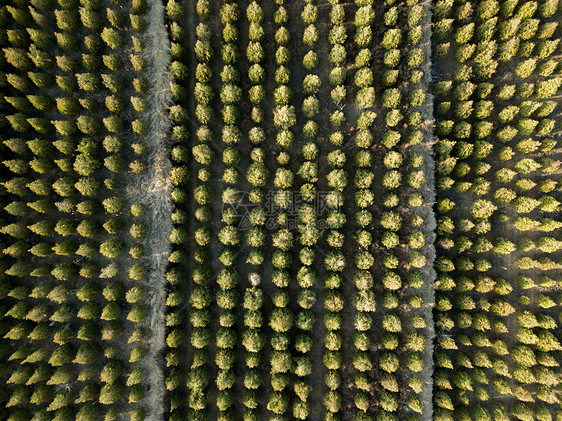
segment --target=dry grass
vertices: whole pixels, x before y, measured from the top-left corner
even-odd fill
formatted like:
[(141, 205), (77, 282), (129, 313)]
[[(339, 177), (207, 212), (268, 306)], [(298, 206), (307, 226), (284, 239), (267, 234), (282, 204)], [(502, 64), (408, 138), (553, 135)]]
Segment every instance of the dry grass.
[(169, 158), (170, 144), (169, 140), (170, 124), (167, 111), (171, 103), (169, 66), (171, 61), (169, 40), (165, 24), (165, 8), (161, 1), (150, 2), (150, 8), (145, 17), (149, 25), (144, 36), (147, 46), (144, 55), (149, 65), (147, 76), (151, 84), (148, 100), (151, 106), (145, 117), (149, 120), (150, 132), (144, 139), (149, 150), (146, 173), (136, 179), (131, 189), (134, 202), (143, 204), (146, 210), (146, 222), (149, 232), (144, 242), (148, 274), (145, 283), (148, 293), (148, 311), (147, 324), (149, 340), (149, 353), (143, 361), (146, 377), (147, 392), (145, 403), (148, 409), (147, 420), (164, 420), (166, 392), (162, 360), (162, 353), (165, 346), (166, 270), (171, 249), (169, 237), (172, 227), (171, 214), (172, 210), (170, 173), (171, 165)]

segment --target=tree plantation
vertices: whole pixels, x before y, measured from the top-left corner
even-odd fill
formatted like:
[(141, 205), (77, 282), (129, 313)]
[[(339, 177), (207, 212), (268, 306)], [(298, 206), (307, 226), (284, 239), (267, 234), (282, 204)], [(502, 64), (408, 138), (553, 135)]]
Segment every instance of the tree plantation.
[(561, 172), (562, 4), (554, 0), (7, 0), (0, 5), (0, 380), (0, 421), (224, 421), (301, 420), (324, 421), (562, 421), (562, 267)]

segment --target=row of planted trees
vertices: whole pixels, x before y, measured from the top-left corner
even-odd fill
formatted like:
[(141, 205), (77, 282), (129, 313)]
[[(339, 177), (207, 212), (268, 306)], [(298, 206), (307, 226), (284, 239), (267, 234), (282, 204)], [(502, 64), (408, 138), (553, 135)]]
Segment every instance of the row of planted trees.
[[(146, 2), (135, 1), (127, 18), (122, 9), (112, 5), (104, 9), (98, 1), (68, 2), (33, 1), (15, 2), (0, 9), (2, 37), (3, 122), (6, 135), (3, 140), (3, 189), (3, 257), (6, 287), (3, 293), (6, 348), (13, 373), (6, 378), (8, 397), (5, 402), (13, 420), (46, 419), (113, 419), (127, 406), (133, 419), (144, 419), (147, 409), (136, 403), (144, 400), (145, 378), (141, 362), (146, 354), (146, 328), (144, 243), (147, 232), (143, 206), (121, 198), (127, 176), (144, 171), (143, 155), (148, 153), (141, 138), (148, 129), (142, 114), (148, 106), (143, 96), (149, 84), (142, 74), (147, 65), (143, 57)], [(136, 134), (133, 141), (125, 142), (122, 137), (128, 125)], [(134, 82), (126, 82), (119, 73), (125, 70), (133, 72)], [(132, 161), (125, 158), (128, 147), (136, 153)], [(126, 46), (132, 54), (121, 54)]]
[[(210, 281), (208, 244), (210, 235), (207, 224), (211, 214), (208, 205), (211, 196), (204, 183), (210, 179), (209, 165), (215, 155), (207, 144), (212, 133), (208, 126), (210, 111), (204, 95), (196, 95), (197, 107), (197, 117), (201, 125), (196, 134), (199, 143), (190, 151), (189, 146), (191, 134), (188, 125), (188, 113), (185, 106), (189, 95), (188, 81), (192, 71), (188, 66), (189, 53), (186, 47), (188, 35), (184, 26), (185, 12), (179, 2), (169, 1), (165, 7), (171, 41), (171, 61), (170, 69), (172, 80), (170, 86), (173, 102), (169, 115), (172, 122), (172, 167), (170, 176), (174, 185), (172, 196), (175, 208), (172, 214), (173, 227), (170, 237), (173, 248), (169, 258), (170, 264), (166, 276), (169, 286), (166, 302), (167, 309), (166, 322), (167, 329), (166, 344), (166, 388), (170, 394), (170, 419), (181, 419), (184, 405), (193, 418), (205, 411), (207, 405), (205, 393), (211, 376), (207, 368), (207, 347), (211, 334), (207, 328), (210, 318), (211, 291), (208, 285)], [(198, 16), (202, 21), (197, 27), (196, 76), (199, 92), (213, 92), (208, 83), (212, 74), (209, 66), (212, 54), (207, 26), (204, 22), (209, 16), (208, 3), (201, 1), (197, 3)], [(196, 244), (193, 249), (193, 285), (189, 291), (189, 296), (184, 296), (184, 267), (192, 257), (184, 249), (188, 236), (188, 223), (190, 219), (190, 212), (194, 212), (196, 223), (194, 227)], [(199, 164), (195, 184), (197, 190), (195, 208), (190, 208), (190, 198), (187, 190), (190, 173), (188, 163), (193, 159)], [(186, 339), (194, 350), (193, 358), (186, 374), (184, 343)], [(184, 325), (187, 318), (189, 322), (188, 339)], [(189, 314), (185, 313), (184, 307), (189, 299)], [(182, 391), (186, 385), (188, 389), (187, 397)]]
[(346, 217), (343, 211), (344, 197), (348, 182), (343, 167), (347, 160), (347, 153), (340, 147), (345, 143), (343, 131), (345, 127), (346, 119), (341, 107), (348, 96), (347, 89), (345, 85), (347, 73), (345, 67), (347, 60), (345, 43), (347, 38), (347, 31), (344, 25), (346, 19), (344, 7), (340, 2), (333, 2), (330, 11), (330, 19), (333, 25), (329, 34), (329, 41), (332, 46), (328, 59), (330, 64), (330, 94), (333, 111), (330, 116), (330, 141), (327, 159), (331, 171), (327, 173), (326, 180), (331, 189), (326, 201), (331, 222), (336, 222), (327, 233), (326, 239), (329, 249), (325, 267), (325, 272), (323, 304), (326, 310), (324, 321), (326, 331), (324, 339), (325, 352), (323, 358), (323, 363), (326, 368), (324, 380), (327, 389), (324, 398), (324, 406), (326, 410), (326, 419), (337, 419), (342, 409), (342, 379), (343, 345), (341, 312), (345, 304), (342, 288), (343, 278), (342, 273), (348, 264), (341, 249), (351, 240), (345, 238), (340, 230), (345, 226)]
[[(437, 261), (438, 281), (436, 324), (440, 335), (436, 357), (435, 412), (439, 419), (452, 419), (452, 411), (466, 419), (551, 419), (556, 412), (552, 387), (554, 354), (561, 345), (553, 333), (556, 323), (553, 311), (560, 305), (560, 297), (551, 290), (556, 283), (551, 274), (559, 265), (552, 255), (561, 247), (551, 233), (558, 229), (556, 218), (560, 205), (554, 194), (558, 182), (551, 175), (560, 164), (550, 152), (557, 144), (551, 136), (555, 128), (553, 113), (556, 104), (550, 99), (560, 88), (560, 80), (555, 74), (556, 60), (553, 54), (560, 40), (556, 34), (555, 2), (486, 1), (479, 4), (454, 5), (439, 1), (434, 7), (434, 55), (437, 60), (455, 59), (455, 67), (436, 86), (437, 179), (438, 242), (441, 252)], [(511, 409), (499, 402), (490, 403), (495, 396), (516, 402)], [(463, 209), (459, 207), (463, 196), (471, 197), (472, 206)], [(510, 324), (519, 325), (515, 333)]]
[(304, 95), (300, 112), (304, 118), (302, 129), (302, 141), (298, 144), (301, 148), (302, 163), (296, 173), (302, 182), (299, 195), (294, 195), (293, 200), (302, 199), (303, 203), (293, 207), (299, 221), (297, 229), (299, 233), (296, 250), (299, 251), (299, 268), (297, 274), (298, 288), (296, 298), (298, 306), (295, 317), (297, 331), (293, 346), (295, 347), (293, 372), (295, 376), (293, 387), (292, 415), (297, 419), (308, 419), (310, 411), (309, 404), (309, 396), (311, 392), (310, 375), (318, 375), (312, 371), (311, 351), (314, 337), (319, 336), (319, 331), (313, 331), (315, 324), (313, 306), (317, 308), (315, 287), (319, 276), (316, 272), (315, 262), (317, 258), (315, 248), (320, 236), (318, 226), (318, 168), (317, 159), (319, 154), (318, 141), (319, 126), (318, 117), (320, 107), (319, 94), (321, 80), (317, 73), (319, 61), (315, 48), (319, 35), (316, 23), (319, 13), (314, 1), (306, 1), (300, 14), (300, 21), (303, 26), (302, 41), (308, 49), (301, 62), (306, 74), (302, 81), (302, 91)]
[[(357, 419), (368, 419), (373, 412), (375, 405), (372, 371), (375, 367), (376, 361), (370, 351), (371, 345), (371, 330), (373, 326), (373, 315), (377, 308), (375, 296), (375, 279), (373, 275), (374, 264), (372, 231), (376, 224), (372, 209), (375, 203), (374, 178), (375, 156), (371, 150), (374, 140), (372, 129), (375, 122), (375, 80), (373, 69), (375, 63), (371, 49), (374, 42), (373, 31), (377, 13), (372, 2), (358, 1), (354, 19), (355, 26), (354, 43), (357, 49), (355, 57), (355, 72), (352, 77), (355, 90), (355, 101), (361, 112), (356, 122), (357, 130), (353, 139), (355, 148), (355, 172), (354, 176), (355, 204), (355, 223), (359, 226), (354, 239), (357, 250), (353, 264), (355, 270), (353, 279), (355, 288), (354, 295), (355, 312), (354, 319), (353, 392), (353, 401)], [(340, 22), (331, 32), (333, 45), (332, 59), (337, 66), (332, 72), (341, 70), (347, 60), (343, 43), (346, 39), (338, 34), (346, 35)], [(345, 161), (340, 158), (333, 161), (334, 171), (343, 172)], [(342, 137), (332, 135), (333, 140), (344, 141)], [(333, 153), (337, 159), (337, 150)], [(343, 199), (341, 205), (346, 206)]]
[(276, 62), (273, 121), (276, 133), (276, 161), (273, 183), (276, 190), (274, 200), (280, 211), (276, 217), (278, 225), (272, 230), (271, 241), (273, 248), (272, 262), (274, 269), (271, 279), (275, 287), (272, 297), (273, 308), (269, 318), (269, 324), (273, 332), (270, 338), (270, 381), (271, 393), (266, 408), (279, 418), (290, 411), (290, 392), (289, 388), (290, 370), (293, 362), (288, 333), (293, 326), (294, 318), (292, 311), (287, 307), (290, 300), (288, 289), (290, 278), (289, 269), (292, 257), (290, 250), (293, 240), (293, 234), (284, 228), (289, 216), (286, 209), (290, 206), (293, 196), (291, 189), (294, 181), (294, 175), (289, 167), (290, 157), (288, 151), (294, 140), (294, 127), (296, 123), (296, 109), (291, 103), (292, 93), (290, 86), (292, 76), (288, 67), (292, 56), (288, 48), (290, 36), (288, 28), (292, 18), (281, 1), (276, 8), (274, 19), (276, 26), (275, 40), (276, 44), (275, 58)]
[(428, 131), (423, 125), (426, 103), (427, 78), (425, 74), (428, 50), (424, 45), (424, 39), (428, 39), (427, 7), (415, 1), (408, 1), (405, 9), (401, 9), (399, 4), (388, 3), (383, 18), (385, 29), (381, 44), (384, 48), (383, 61), (385, 68), (382, 78), (383, 90), (381, 100), (386, 128), (382, 142), (385, 149), (383, 164), (385, 168), (382, 181), (386, 194), (383, 198), (384, 209), (380, 221), (383, 231), (380, 245), (387, 250), (383, 260), (384, 274), (382, 280), (384, 289), (382, 326), (385, 331), (382, 338), (386, 352), (378, 363), (385, 374), (382, 384), (385, 390), (380, 396), (381, 408), (388, 413), (396, 413), (399, 400), (404, 400), (407, 408), (401, 409), (409, 419), (418, 419), (429, 408), (424, 404), (423, 385), (428, 377), (427, 369), (430, 364), (426, 350), (429, 332), (428, 325), (432, 323), (431, 314), (425, 307), (432, 302), (432, 295), (428, 293), (432, 277), (430, 254), (427, 243), (431, 234), (432, 214), (429, 207), (432, 200), (432, 194), (426, 177), (432, 169), (428, 152)]
[(250, 114), (252, 125), (247, 135), (252, 145), (250, 156), (251, 162), (246, 173), (246, 179), (251, 187), (247, 200), (254, 205), (248, 213), (240, 215), (239, 226), (249, 222), (251, 226), (245, 233), (245, 242), (250, 248), (245, 264), (252, 265), (248, 275), (249, 283), (245, 289), (242, 305), (244, 310), (244, 321), (241, 342), (245, 352), (245, 365), (243, 381), (244, 391), (244, 420), (260, 420), (262, 397), (264, 393), (263, 377), (267, 374), (262, 368), (265, 363), (263, 348), (266, 344), (266, 337), (263, 331), (265, 323), (263, 309), (265, 299), (263, 291), (260, 286), (264, 276), (265, 254), (263, 248), (266, 237), (264, 226), (266, 222), (266, 197), (263, 189), (268, 180), (269, 172), (266, 166), (266, 154), (264, 149), (266, 137), (264, 128), (265, 112), (263, 106), (266, 95), (265, 83), (267, 75), (264, 68), (265, 52), (262, 46), (265, 38), (264, 25), (264, 12), (258, 1), (249, 2), (246, 12), (246, 18), (249, 25), (249, 39), (246, 51), (246, 59), (249, 66), (248, 79), (251, 85), (248, 95), (252, 108)]

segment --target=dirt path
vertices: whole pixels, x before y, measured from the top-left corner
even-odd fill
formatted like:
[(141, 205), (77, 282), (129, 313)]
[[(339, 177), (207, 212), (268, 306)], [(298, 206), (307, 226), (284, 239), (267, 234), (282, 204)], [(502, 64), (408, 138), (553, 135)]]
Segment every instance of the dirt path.
[[(257, 411), (259, 419), (266, 419), (270, 414), (267, 405), (272, 392), (271, 379), (271, 373), (269, 369), (269, 363), (272, 349), (269, 339), (272, 335), (272, 331), (268, 323), (272, 309), (274, 308), (271, 297), (277, 288), (271, 281), (274, 268), (271, 263), (271, 231), (267, 230), (264, 245), (264, 260), (256, 272), (260, 274), (262, 280), (260, 287), (264, 296), (264, 302), (262, 307), (263, 323), (261, 330), (268, 339), (260, 352), (261, 362), (260, 366), (262, 379), (258, 391), (260, 395), (260, 401)], [(277, 67), (275, 61), (265, 59), (263, 65), (266, 76), (263, 84), (266, 94), (262, 108), (264, 112), (264, 120), (261, 125), (266, 133), (266, 142), (259, 145), (265, 150), (268, 146), (273, 145), (276, 134), (276, 129), (272, 123), (275, 105), (273, 92), (277, 86), (274, 77)], [(277, 49), (277, 44), (274, 38), (277, 26), (274, 20), (274, 15), (278, 7), (274, 2), (260, 2), (264, 15), (262, 24), (265, 34), (263, 45), (266, 57), (274, 57)], [(266, 194), (274, 190), (273, 180), (277, 164), (275, 149), (265, 155), (265, 164), (269, 170), (269, 175), (263, 189)], [(268, 213), (271, 206), (266, 199), (260, 203)]]
[(435, 336), (433, 313), (435, 302), (435, 293), (434, 286), (436, 278), (436, 272), (433, 265), (436, 257), (435, 247), (436, 233), (435, 235), (436, 221), (433, 205), (436, 200), (435, 169), (435, 161), (433, 155), (433, 145), (435, 140), (433, 133), (433, 96), (429, 94), (431, 83), (431, 39), (432, 1), (426, 1), (422, 3), (425, 15), (421, 23), (424, 27), (420, 46), (423, 50), (426, 58), (422, 67), (424, 74), (421, 84), (428, 93), (425, 104), (421, 107), (420, 111), (423, 117), (424, 142), (411, 148), (412, 153), (418, 153), (424, 157), (424, 163), (420, 169), (424, 172), (426, 180), (426, 188), (421, 192), (424, 206), (416, 209), (425, 222), (421, 228), (426, 240), (426, 245), (420, 250), (427, 257), (427, 264), (421, 271), (425, 281), (419, 292), (425, 302), (423, 306), (419, 311), (426, 321), (425, 336), (427, 343), (422, 353), (424, 361), (424, 369), (420, 374), (424, 383), (420, 398), (422, 405), (422, 412), (421, 421), (431, 421), (433, 417), (433, 372), (434, 368), (433, 359), (433, 343)]
[[(346, 217), (346, 222), (341, 230), (345, 236), (345, 240), (342, 251), (346, 259), (346, 267), (342, 274), (342, 284), (339, 290), (344, 301), (343, 309), (340, 313), (342, 318), (340, 331), (342, 342), (340, 353), (342, 360), (341, 368), (338, 370), (341, 377), (341, 383), (338, 390), (341, 396), (341, 406), (342, 420), (352, 419), (355, 409), (354, 394), (356, 390), (354, 381), (355, 369), (353, 365), (353, 359), (356, 349), (354, 341), (355, 328), (354, 321), (356, 310), (354, 296), (357, 291), (354, 280), (356, 269), (352, 256), (357, 252), (357, 245), (353, 237), (355, 231), (359, 229), (355, 216), (359, 209), (355, 200), (345, 200), (345, 205), (341, 210)], [(344, 136), (344, 142), (341, 148), (346, 154), (347, 161), (343, 168), (349, 176), (348, 183), (343, 192), (345, 196), (354, 198), (357, 190), (352, 180), (355, 175), (354, 159), (358, 149), (355, 144), (356, 123), (359, 112), (355, 104), (356, 87), (352, 82), (357, 69), (354, 63), (358, 48), (354, 41), (355, 27), (351, 24), (354, 20), (358, 5), (354, 2), (340, 2), (344, 6), (347, 37), (344, 45), (348, 54), (346, 69), (347, 74), (344, 84), (346, 88), (346, 98), (343, 105), (333, 105), (333, 111), (340, 110), (345, 113), (345, 121), (340, 130)], [(332, 145), (332, 150), (338, 149)]]
[(142, 203), (146, 209), (146, 222), (149, 233), (144, 242), (148, 272), (148, 276), (145, 282), (149, 296), (147, 324), (150, 330), (149, 353), (142, 363), (147, 375), (148, 388), (145, 405), (149, 408), (147, 419), (156, 420), (164, 418), (164, 397), (166, 392), (162, 360), (162, 353), (165, 346), (166, 270), (171, 247), (169, 237), (172, 227), (171, 214), (172, 210), (171, 195), (171, 185), (169, 174), (171, 168), (169, 139), (170, 121), (167, 114), (167, 110), (171, 102), (171, 97), (169, 88), (170, 78), (168, 70), (171, 59), (169, 49), (170, 45), (164, 19), (164, 7), (161, 1), (150, 2), (150, 7), (146, 16), (148, 26), (145, 36), (147, 47), (144, 54), (150, 66), (148, 70), (152, 88), (149, 100), (151, 108), (148, 112), (150, 127), (149, 133), (145, 138), (146, 145), (150, 151), (147, 164), (148, 170), (144, 176), (138, 179), (133, 187), (137, 188), (135, 202)]

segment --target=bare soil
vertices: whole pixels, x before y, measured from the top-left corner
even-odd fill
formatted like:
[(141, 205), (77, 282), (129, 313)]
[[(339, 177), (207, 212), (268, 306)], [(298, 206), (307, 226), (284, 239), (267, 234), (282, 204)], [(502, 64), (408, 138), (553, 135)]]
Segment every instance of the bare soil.
[(420, 250), (427, 257), (427, 264), (421, 271), (424, 277), (424, 285), (419, 292), (425, 302), (421, 311), (426, 322), (425, 335), (427, 345), (422, 353), (424, 360), (424, 369), (420, 374), (424, 384), (420, 399), (422, 403), (422, 411), (421, 420), (426, 421), (432, 420), (433, 414), (433, 361), (434, 351), (433, 342), (435, 334), (433, 315), (433, 310), (435, 303), (435, 287), (436, 273), (433, 265), (436, 257), (435, 246), (436, 236), (435, 232), (436, 226), (436, 220), (433, 208), (436, 201), (435, 170), (435, 165), (433, 153), (433, 147), (435, 140), (433, 133), (433, 97), (430, 92), (431, 80), (431, 37), (432, 1), (423, 1), (422, 5), (425, 13), (422, 23), (424, 28), (420, 45), (424, 52), (425, 58), (422, 68), (424, 75), (422, 79), (421, 86), (426, 93), (426, 102), (420, 109), (423, 119), (424, 142), (411, 148), (411, 153), (417, 153), (424, 157), (424, 162), (421, 168), (425, 175), (426, 188), (421, 192), (424, 205), (420, 208), (416, 208), (417, 213), (423, 218), (424, 224), (420, 227), (426, 239), (426, 245)]

